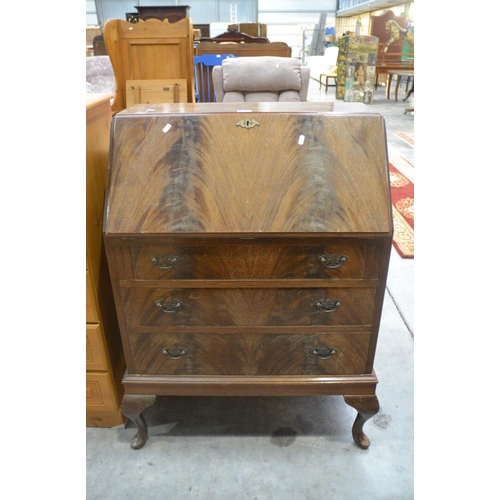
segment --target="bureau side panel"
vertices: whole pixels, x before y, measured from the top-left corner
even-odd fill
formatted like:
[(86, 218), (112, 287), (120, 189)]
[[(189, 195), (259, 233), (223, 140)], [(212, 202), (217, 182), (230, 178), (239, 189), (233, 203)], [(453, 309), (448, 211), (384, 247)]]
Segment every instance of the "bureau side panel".
[(124, 306), (121, 293), (120, 278), (128, 276), (130, 272), (128, 265), (130, 258), (128, 247), (123, 247), (116, 243), (113, 239), (105, 236), (105, 248), (108, 262), (113, 294), (117, 313), (126, 366), (128, 370), (134, 371), (133, 358), (130, 352), (130, 348), (128, 340), (127, 329), (127, 323), (124, 312)]
[[(373, 249), (376, 256), (377, 265), (376, 266), (380, 273), (378, 283), (375, 299), (375, 303), (372, 320), (372, 333), (370, 341), (370, 349), (366, 369), (367, 373), (373, 370), (374, 363), (380, 327), (382, 313), (386, 291), (386, 286), (392, 246), (392, 238), (385, 238), (384, 244)], [(370, 273), (370, 269), (367, 265), (367, 276), (374, 276)]]

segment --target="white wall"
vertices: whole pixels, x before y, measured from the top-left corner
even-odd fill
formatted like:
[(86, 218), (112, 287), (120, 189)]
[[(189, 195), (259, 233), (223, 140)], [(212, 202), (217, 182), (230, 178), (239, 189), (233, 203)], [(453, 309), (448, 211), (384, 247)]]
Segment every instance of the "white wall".
[(309, 46), (313, 37), (315, 25), (318, 26), (321, 12), (327, 12), (326, 26), (335, 26), (335, 16), (336, 0), (314, 0), (310, 2), (302, 0), (133, 0), (87, 0), (87, 13), (94, 10), (95, 14), (87, 14), (87, 25), (95, 25), (100, 24), (102, 28), (108, 19), (126, 19), (126, 12), (136, 12), (135, 6), (145, 5), (149, 6), (160, 5), (190, 5), (189, 13), (194, 24), (231, 23), (231, 5), (236, 6), (237, 19), (235, 23), (258, 22), (267, 25), (267, 37), (272, 41), (279, 41), (287, 43), (292, 49), (292, 57), (301, 58), (303, 49)]
[(137, 12), (134, 6), (147, 6), (190, 5), (189, 14), (194, 24), (209, 24), (213, 22), (225, 22), (230, 23), (231, 5), (236, 6), (237, 20), (238, 23), (257, 22), (257, 10), (258, 0), (182, 0), (180, 1), (172, 0), (95, 0), (97, 12), (100, 24), (103, 26), (108, 19), (126, 19), (126, 13), (132, 12)]
[(93, 0), (86, 0), (86, 25), (89, 26), (97, 26), (99, 23), (97, 14), (96, 9), (95, 1)]
[(303, 50), (307, 48), (311, 43), (314, 32), (315, 25), (317, 26), (319, 22), (321, 13), (326, 11), (327, 15), (326, 26), (335, 26), (335, 0), (316, 0), (309, 2), (301, 0), (290, 0), (286, 1), (274, 0), (259, 0), (258, 22), (267, 25), (267, 36), (270, 41), (281, 41), (286, 43), (292, 47), (292, 57), (302, 58)]

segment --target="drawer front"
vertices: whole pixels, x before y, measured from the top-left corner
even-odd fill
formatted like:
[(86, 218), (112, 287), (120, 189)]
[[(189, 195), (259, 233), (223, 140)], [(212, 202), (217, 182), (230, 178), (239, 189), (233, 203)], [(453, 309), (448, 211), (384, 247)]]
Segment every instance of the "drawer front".
[(234, 245), (172, 246), (130, 247), (134, 279), (156, 280), (167, 279), (318, 279), (362, 279), (364, 274), (367, 245), (341, 244), (322, 246), (288, 246), (249, 244)]
[(168, 335), (144, 333), (130, 335), (130, 344), (136, 373), (152, 375), (349, 375), (364, 373), (368, 357), (370, 338), (370, 333), (292, 335), (286, 334), (181, 334)]
[(86, 324), (86, 370), (99, 370), (104, 371), (109, 370), (109, 365), (107, 359), (106, 349), (103, 335), (100, 324)]
[(113, 379), (110, 372), (100, 373), (87, 372), (86, 377), (86, 404), (87, 408), (97, 408), (105, 410), (113, 410), (119, 407), (116, 392), (113, 383)]
[(276, 289), (270, 288), (222, 289), (138, 288), (123, 288), (125, 317), (129, 326), (165, 326), (284, 326), (293, 325), (297, 326), (370, 325), (373, 317), (376, 288), (370, 288), (284, 288)]
[(86, 270), (86, 323), (99, 323), (100, 321), (99, 309), (98, 306), (94, 287), (90, 272)]

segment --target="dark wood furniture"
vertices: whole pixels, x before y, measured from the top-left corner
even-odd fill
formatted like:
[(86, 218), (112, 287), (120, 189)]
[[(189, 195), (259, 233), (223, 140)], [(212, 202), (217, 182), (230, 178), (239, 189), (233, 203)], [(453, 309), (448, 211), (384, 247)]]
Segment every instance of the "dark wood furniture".
[(267, 37), (267, 25), (259, 23), (240, 23), (236, 24), (228, 24), (228, 32), (233, 30), (241, 32), (251, 36), (258, 37)]
[(404, 61), (389, 63), (377, 63), (376, 68), (376, 84), (375, 86), (377, 89), (378, 85), (379, 75), (388, 75), (390, 71), (414, 71), (414, 60), (407, 60), (409, 61)]
[[(398, 101), (398, 89), (402, 78), (406, 76), (406, 87), (407, 95), (404, 100), (407, 100), (408, 98), (414, 90), (414, 70), (388, 70), (387, 89), (387, 98), (390, 99), (390, 92), (392, 80), (393, 76), (396, 76), (395, 95), (395, 100)], [(410, 80), (412, 81), (412, 87), (408, 93), (408, 88)]]
[(266, 37), (260, 36), (252, 36), (245, 33), (240, 32), (234, 29), (230, 29), (223, 33), (212, 38), (208, 37), (201, 37), (199, 42), (215, 42), (219, 43), (223, 42), (250, 43), (269, 43), (269, 41)]
[(125, 370), (123, 351), (103, 241), (102, 229), (107, 171), (111, 116), (111, 104), (112, 94), (87, 94), (86, 101), (86, 426), (91, 427), (113, 427), (124, 423), (124, 419), (120, 409), (120, 404), (123, 394), (122, 378)]
[(198, 29), (200, 32), (200, 37), (210, 37), (210, 24), (193, 24), (193, 29)]
[(140, 20), (136, 23), (130, 23), (126, 21), (117, 19), (109, 19), (104, 26), (104, 38), (106, 46), (114, 71), (116, 83), (116, 96), (112, 108), (114, 114), (127, 107), (127, 81), (140, 81), (149, 80), (152, 85), (161, 84), (164, 79), (171, 82), (165, 87), (172, 95), (161, 102), (174, 102), (173, 91), (176, 82), (180, 87), (187, 86), (187, 102), (194, 102), (195, 98), (194, 82), (193, 45), (193, 34), (191, 18), (186, 18), (171, 24), (167, 18), (162, 21), (156, 19)]
[(387, 47), (386, 44), (390, 38), (390, 34), (387, 30), (386, 25), (387, 21), (394, 21), (403, 28), (406, 24), (407, 16), (396, 16), (393, 11), (387, 10), (381, 14), (371, 17), (370, 35), (375, 36), (379, 38), (379, 42), (376, 67), (376, 77), (375, 88), (378, 88), (379, 79), (379, 75), (384, 74), (388, 74), (388, 71), (401, 70), (414, 70), (413, 59), (402, 59), (403, 57), (411, 57), (414, 55), (403, 53), (404, 41), (396, 41)]
[(201, 41), (194, 50), (195, 55), (212, 54), (231, 54), (238, 57), (253, 56), (266, 56), (291, 57), (291, 47), (283, 42), (249, 43), (241, 43), (237, 42), (229, 43), (224, 43), (208, 41)]
[(363, 449), (370, 445), (362, 425), (379, 410), (373, 367), (392, 240), (392, 222), (384, 120), (379, 114), (336, 114), (329, 108), (303, 103), (246, 103), (244, 113), (240, 104), (201, 104), (138, 106), (114, 116), (112, 127), (112, 148), (107, 196), (105, 239), (128, 370), (124, 378), (123, 413), (139, 427), (130, 445), (135, 449), (145, 445), (148, 430), (142, 411), (155, 402), (156, 395), (233, 396), (277, 396), (340, 395), (358, 411), (352, 431), (355, 443)]
[(93, 55), (96, 56), (104, 55), (108, 55), (105, 45), (103, 35), (99, 35), (93, 38)]
[(137, 11), (137, 15), (138, 19), (146, 20), (151, 19), (160, 19), (158, 20), (168, 19), (172, 24), (182, 19), (189, 17), (190, 6), (133, 6)]
[(379, 15), (371, 16), (370, 36), (376, 36), (379, 40), (379, 49), (377, 59), (377, 63), (382, 63), (401, 62), (402, 49), (404, 42), (402, 41), (398, 41), (393, 43), (387, 48), (387, 52), (383, 52), (390, 37), (390, 35), (386, 27), (386, 23), (389, 21), (394, 21), (399, 25), (404, 28), (406, 24), (407, 18), (406, 16), (396, 16), (392, 10), (388, 10)]

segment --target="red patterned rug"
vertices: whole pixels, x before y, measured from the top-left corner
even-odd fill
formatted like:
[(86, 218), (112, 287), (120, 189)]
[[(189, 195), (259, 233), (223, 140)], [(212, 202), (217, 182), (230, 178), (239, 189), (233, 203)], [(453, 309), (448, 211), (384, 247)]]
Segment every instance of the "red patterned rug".
[(393, 244), (400, 255), (404, 258), (414, 258), (414, 166), (402, 157), (391, 157), (389, 161), (390, 180), (394, 229)]
[(395, 133), (395, 135), (413, 147), (414, 147), (414, 138), (413, 134), (399, 133)]

